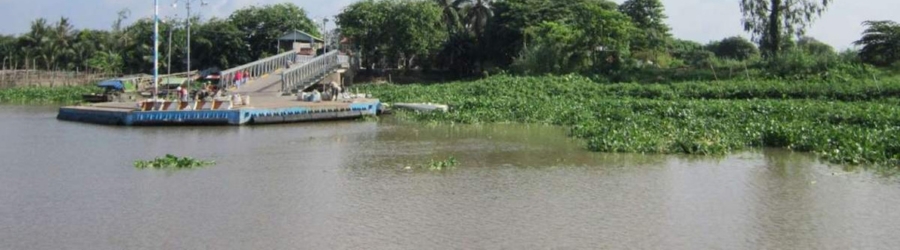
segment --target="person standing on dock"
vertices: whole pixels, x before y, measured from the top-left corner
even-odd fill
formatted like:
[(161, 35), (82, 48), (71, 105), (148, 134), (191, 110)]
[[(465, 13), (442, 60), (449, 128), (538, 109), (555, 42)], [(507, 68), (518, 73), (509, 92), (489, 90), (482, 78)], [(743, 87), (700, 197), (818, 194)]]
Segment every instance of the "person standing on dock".
[(181, 99), (179, 99), (183, 102), (188, 102), (190, 99), (189, 93), (186, 87), (180, 89), (180, 95)]
[(236, 87), (236, 88), (240, 88), (241, 83), (242, 85), (243, 75), (243, 71), (237, 71), (234, 76), (234, 80)]

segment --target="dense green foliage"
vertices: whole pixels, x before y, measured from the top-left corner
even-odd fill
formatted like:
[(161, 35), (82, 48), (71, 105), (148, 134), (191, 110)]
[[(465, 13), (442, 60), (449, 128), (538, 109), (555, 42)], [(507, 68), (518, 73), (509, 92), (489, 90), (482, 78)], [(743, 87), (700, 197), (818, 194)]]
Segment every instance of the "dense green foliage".
[(737, 36), (733, 37), (729, 37), (717, 42), (713, 42), (707, 45), (706, 44), (706, 49), (714, 53), (717, 57), (725, 59), (744, 60), (751, 59), (759, 55), (759, 51), (753, 43), (742, 37)]
[(526, 29), (526, 35), (532, 38), (532, 43), (514, 63), (513, 68), (520, 72), (527, 74), (543, 74), (550, 73), (561, 74), (577, 72), (586, 72), (597, 69), (607, 69), (620, 63), (621, 52), (629, 49), (629, 36), (635, 29), (631, 24), (628, 17), (614, 10), (608, 10), (598, 4), (582, 6), (574, 11), (575, 15), (572, 20), (565, 22), (545, 22), (539, 25)]
[(670, 29), (665, 22), (667, 17), (664, 12), (664, 8), (660, 0), (627, 0), (619, 6), (619, 11), (631, 18), (633, 25), (639, 29), (636, 32), (640, 35), (634, 35), (635, 39), (631, 41), (632, 50), (642, 51), (653, 50), (657, 50), (665, 46), (666, 42), (671, 38), (669, 33)]
[(215, 161), (208, 161), (198, 160), (193, 158), (187, 157), (178, 157), (167, 153), (164, 157), (160, 157), (149, 161), (139, 160), (134, 162), (134, 167), (140, 169), (145, 169), (149, 168), (154, 169), (173, 169), (171, 170), (197, 168), (215, 164)]
[(658, 84), (599, 84), (586, 78), (571, 75), (555, 77), (521, 77), (499, 76), (471, 82), (457, 82), (440, 85), (369, 85), (363, 89), (387, 102), (436, 102), (449, 104), (452, 110), (447, 113), (416, 114), (415, 119), (465, 123), (498, 122), (540, 123), (569, 126), (572, 136), (584, 139), (591, 150), (610, 152), (720, 154), (753, 147), (781, 147), (806, 152), (813, 152), (832, 162), (855, 164), (875, 164), (895, 166), (900, 164), (900, 108), (896, 98), (900, 85), (900, 79), (841, 83), (753, 81), (711, 82), (690, 82), (666, 85)]
[[(412, 61), (416, 59), (426, 59), (436, 53), (448, 36), (448, 30), (444, 25), (446, 18), (455, 17), (456, 12), (449, 13), (435, 2), (427, 1), (418, 1), (368, 0), (354, 3), (348, 6), (345, 11), (337, 16), (337, 22), (341, 27), (343, 35), (354, 41), (357, 45), (365, 65), (370, 65), (377, 62), (397, 61), (400, 67), (412, 67)], [(459, 22), (456, 18), (451, 22)]]
[(235, 11), (228, 19), (229, 23), (233, 25), (240, 32), (233, 32), (244, 38), (244, 42), (250, 47), (242, 50), (249, 55), (251, 59), (263, 58), (266, 54), (277, 54), (277, 38), (281, 36), (286, 32), (293, 30), (299, 30), (318, 37), (320, 33), (313, 21), (307, 17), (307, 13), (303, 9), (292, 3), (283, 3), (278, 4), (261, 6), (251, 6)]
[(768, 55), (776, 56), (780, 54), (784, 46), (785, 41), (790, 41), (792, 36), (800, 36), (804, 34), (806, 29), (816, 17), (822, 14), (833, 0), (740, 0), (740, 8), (743, 14), (743, 20), (745, 30), (752, 33), (759, 43), (762, 50)]
[(884, 66), (900, 63), (900, 24), (892, 21), (868, 21), (864, 23), (867, 27), (863, 33), (863, 37), (854, 44), (861, 45), (864, 47), (860, 50), (859, 55), (862, 61), (875, 65)]
[(102, 92), (102, 89), (92, 86), (67, 86), (63, 87), (19, 87), (0, 89), (0, 102), (15, 103), (70, 103), (81, 102), (83, 94), (98, 93)]
[[(504, 72), (526, 75), (561, 74), (575, 73), (611, 82), (674, 82), (686, 80), (712, 80), (733, 79), (736, 71), (748, 79), (815, 79), (852, 76), (869, 78), (873, 74), (846, 73), (867, 67), (861, 64), (866, 63), (885, 68), (892, 64), (860, 59), (855, 51), (835, 52), (831, 46), (803, 35), (814, 19), (825, 11), (832, 1), (741, 0), (734, 4), (744, 12), (745, 28), (766, 53), (762, 54), (756, 44), (740, 36), (730, 37), (704, 45), (671, 37), (662, 2), (657, 0), (626, 0), (620, 5), (608, 0), (381, 0), (367, 0), (350, 5), (338, 17), (344, 35), (350, 37), (351, 45), (348, 49), (363, 57), (362, 67), (378, 74), (385, 70), (421, 68), (426, 74), (431, 70), (445, 70), (459, 77), (484, 76)], [(425, 23), (407, 29), (417, 30), (421, 27), (435, 28), (429, 32), (413, 32), (405, 36), (391, 35), (399, 17), (408, 16), (414, 9), (392, 7), (400, 4), (434, 6), (423, 12)], [(415, 41), (442, 45), (415, 53), (415, 61), (407, 60), (411, 53), (393, 49)], [(878, 42), (884, 45), (865, 47), (859, 54), (891, 58), (891, 42)], [(888, 29), (874, 27), (867, 41), (891, 41), (880, 38), (890, 37)], [(394, 37), (404, 37), (399, 42)], [(879, 54), (866, 51), (887, 52)]]
[[(33, 21), (29, 31), (19, 36), (0, 36), (0, 56), (3, 60), (2, 68), (8, 69), (75, 70), (90, 70), (115, 73), (150, 73), (153, 66), (153, 20), (149, 18), (140, 19), (125, 27), (131, 12), (121, 11), (110, 30), (75, 29), (66, 17), (51, 24), (43, 18)], [(277, 53), (275, 38), (292, 29), (298, 29), (317, 36), (320, 32), (312, 21), (308, 18), (304, 10), (290, 2), (272, 5), (252, 6), (235, 11), (229, 18), (202, 21), (197, 17), (191, 17), (191, 51), (192, 69), (204, 69), (210, 67), (228, 68), (252, 61), (264, 56)], [(186, 70), (187, 32), (185, 20), (167, 19), (159, 24), (160, 42), (160, 72), (182, 72)]]

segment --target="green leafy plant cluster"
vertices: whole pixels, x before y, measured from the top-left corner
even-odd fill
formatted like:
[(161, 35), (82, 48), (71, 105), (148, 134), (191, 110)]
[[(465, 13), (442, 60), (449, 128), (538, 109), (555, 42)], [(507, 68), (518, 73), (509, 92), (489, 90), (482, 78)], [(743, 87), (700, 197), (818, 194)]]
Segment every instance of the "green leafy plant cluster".
[(410, 114), (415, 120), (461, 123), (509, 122), (550, 124), (570, 127), (572, 136), (586, 140), (588, 149), (605, 152), (672, 153), (718, 155), (753, 147), (779, 147), (805, 152), (814, 152), (829, 161), (837, 163), (898, 166), (900, 161), (900, 107), (893, 91), (900, 88), (900, 82), (896, 79), (877, 82), (829, 83), (761, 81), (691, 82), (667, 85), (601, 84), (577, 76), (519, 77), (497, 76), (472, 82), (457, 82), (440, 85), (370, 85), (362, 89), (386, 102), (436, 102), (450, 104), (450, 113)]
[(93, 86), (67, 86), (65, 87), (19, 87), (0, 89), (0, 102), (15, 103), (72, 103), (81, 101), (82, 94), (99, 93), (103, 90)]
[(436, 161), (432, 159), (425, 169), (426, 168), (430, 170), (436, 171), (449, 169), (455, 167), (458, 163), (456, 159), (454, 157), (450, 156), (448, 159), (444, 160), (440, 160)]
[(189, 169), (203, 167), (215, 164), (215, 161), (208, 161), (198, 160), (193, 158), (187, 157), (178, 157), (167, 153), (164, 157), (160, 157), (149, 161), (139, 160), (134, 162), (135, 168), (142, 169)]

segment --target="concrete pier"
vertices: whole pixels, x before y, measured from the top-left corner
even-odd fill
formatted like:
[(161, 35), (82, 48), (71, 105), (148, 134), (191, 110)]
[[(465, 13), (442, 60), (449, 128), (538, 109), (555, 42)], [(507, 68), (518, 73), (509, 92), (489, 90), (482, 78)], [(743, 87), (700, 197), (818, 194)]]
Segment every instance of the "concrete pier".
[(149, 125), (235, 125), (285, 123), (357, 118), (364, 116), (375, 116), (380, 106), (380, 101), (376, 99), (369, 99), (361, 98), (342, 101), (306, 102), (296, 100), (295, 96), (254, 96), (251, 105), (236, 105), (229, 103), (218, 103), (208, 104), (192, 102), (186, 103), (172, 103), (165, 105), (157, 105), (151, 108), (136, 102), (112, 103), (102, 103), (79, 106), (71, 106), (61, 107), (57, 118), (61, 120), (102, 124), (132, 126)]

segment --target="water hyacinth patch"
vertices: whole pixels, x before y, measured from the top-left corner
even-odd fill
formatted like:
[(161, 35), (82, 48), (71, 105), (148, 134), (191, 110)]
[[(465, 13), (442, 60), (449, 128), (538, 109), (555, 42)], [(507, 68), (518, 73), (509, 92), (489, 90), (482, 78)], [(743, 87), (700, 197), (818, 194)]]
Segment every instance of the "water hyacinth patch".
[(163, 157), (161, 157), (151, 160), (146, 161), (142, 160), (135, 161), (134, 166), (139, 169), (189, 169), (203, 167), (215, 164), (215, 161), (208, 161), (198, 160), (193, 158), (187, 157), (179, 157), (169, 154), (168, 154)]
[(761, 81), (692, 82), (668, 84), (601, 84), (576, 76), (519, 77), (511, 76), (497, 76), (470, 82), (457, 82), (435, 85), (368, 85), (361, 88), (385, 102), (429, 102), (446, 103), (452, 107), (449, 113), (408, 114), (415, 120), (432, 122), (475, 123), (503, 122), (534, 123), (569, 126), (571, 136), (584, 139), (589, 150), (605, 152), (672, 153), (719, 155), (753, 147), (777, 147), (818, 154), (824, 159), (834, 163), (897, 166), (900, 159), (900, 111), (897, 99), (900, 83), (899, 79), (834, 83)]
[(62, 87), (17, 87), (4, 89), (0, 89), (0, 102), (15, 103), (73, 103), (81, 101), (82, 94), (100, 93), (104, 90), (94, 86), (66, 86)]

